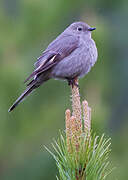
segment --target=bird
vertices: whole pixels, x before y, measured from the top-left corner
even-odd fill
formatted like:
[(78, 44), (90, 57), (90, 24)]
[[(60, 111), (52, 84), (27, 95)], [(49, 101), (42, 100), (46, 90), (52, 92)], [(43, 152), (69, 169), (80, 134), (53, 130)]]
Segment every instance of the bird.
[(61, 80), (65, 80), (69, 83), (67, 84), (74, 86), (76, 81), (75, 80), (76, 78), (80, 78), (86, 75), (91, 69), (91, 68), (95, 63), (97, 59), (98, 55), (98, 53), (96, 45), (94, 41), (91, 36), (92, 32), (97, 28), (93, 27), (90, 27), (87, 23), (79, 21), (73, 23), (66, 28), (55, 40), (53, 40), (43, 52), (41, 56), (38, 58), (34, 65), (35, 68), (33, 72), (27, 78), (24, 83), (28, 82), (26, 86), (27, 86), (26, 89), (21, 95), (14, 103), (9, 109), (8, 112), (10, 112), (16, 108), (18, 104), (22, 101), (31, 93), (45, 82), (52, 78), (55, 79)]

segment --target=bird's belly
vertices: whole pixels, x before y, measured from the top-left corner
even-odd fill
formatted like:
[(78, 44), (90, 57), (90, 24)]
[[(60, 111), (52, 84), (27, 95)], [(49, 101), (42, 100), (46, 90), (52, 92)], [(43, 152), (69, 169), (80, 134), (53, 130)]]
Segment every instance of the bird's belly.
[(83, 48), (79, 47), (81, 48), (77, 48), (72, 54), (67, 57), (66, 57), (59, 62), (53, 69), (52, 72), (52, 77), (55, 78), (62, 78), (60, 79), (68, 78), (72, 78), (76, 76), (81, 77), (87, 74), (90, 70), (93, 64), (92, 65), (92, 61), (94, 61), (94, 57), (92, 53), (93, 53), (90, 48), (85, 47)]

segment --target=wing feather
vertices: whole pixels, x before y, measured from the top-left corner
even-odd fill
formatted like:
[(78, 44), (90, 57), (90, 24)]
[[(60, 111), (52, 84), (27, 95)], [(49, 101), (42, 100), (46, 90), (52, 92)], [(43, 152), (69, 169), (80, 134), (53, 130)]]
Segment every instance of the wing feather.
[(36, 69), (30, 75), (24, 82), (26, 82), (36, 75), (40, 74), (48, 70), (54, 66), (61, 60), (72, 53), (78, 46), (79, 44), (79, 38), (71, 35), (61, 35), (51, 43), (39, 58), (38, 58), (36, 63), (34, 64)]

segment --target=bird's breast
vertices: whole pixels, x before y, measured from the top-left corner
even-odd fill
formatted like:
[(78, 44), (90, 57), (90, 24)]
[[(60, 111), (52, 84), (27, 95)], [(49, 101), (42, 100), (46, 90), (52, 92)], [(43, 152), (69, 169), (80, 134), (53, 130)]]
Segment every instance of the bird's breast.
[(73, 51), (70, 55), (64, 58), (53, 68), (52, 73), (52, 77), (57, 78), (62, 78), (62, 79), (66, 77), (72, 78), (76, 76), (82, 77), (83, 76), (89, 72), (91, 68), (94, 64), (96, 62), (97, 56), (97, 51), (95, 43), (92, 39), (90, 42), (82, 43), (81, 43), (77, 49)]

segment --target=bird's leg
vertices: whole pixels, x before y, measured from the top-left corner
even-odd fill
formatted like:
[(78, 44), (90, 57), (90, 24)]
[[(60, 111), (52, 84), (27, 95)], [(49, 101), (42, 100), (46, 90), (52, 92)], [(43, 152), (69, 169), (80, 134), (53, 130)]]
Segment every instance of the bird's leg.
[(77, 82), (76, 81), (77, 78), (72, 78), (74, 79), (67, 79), (68, 81), (68, 85), (71, 85), (73, 89), (74, 85), (75, 86), (79, 88), (79, 86)]

